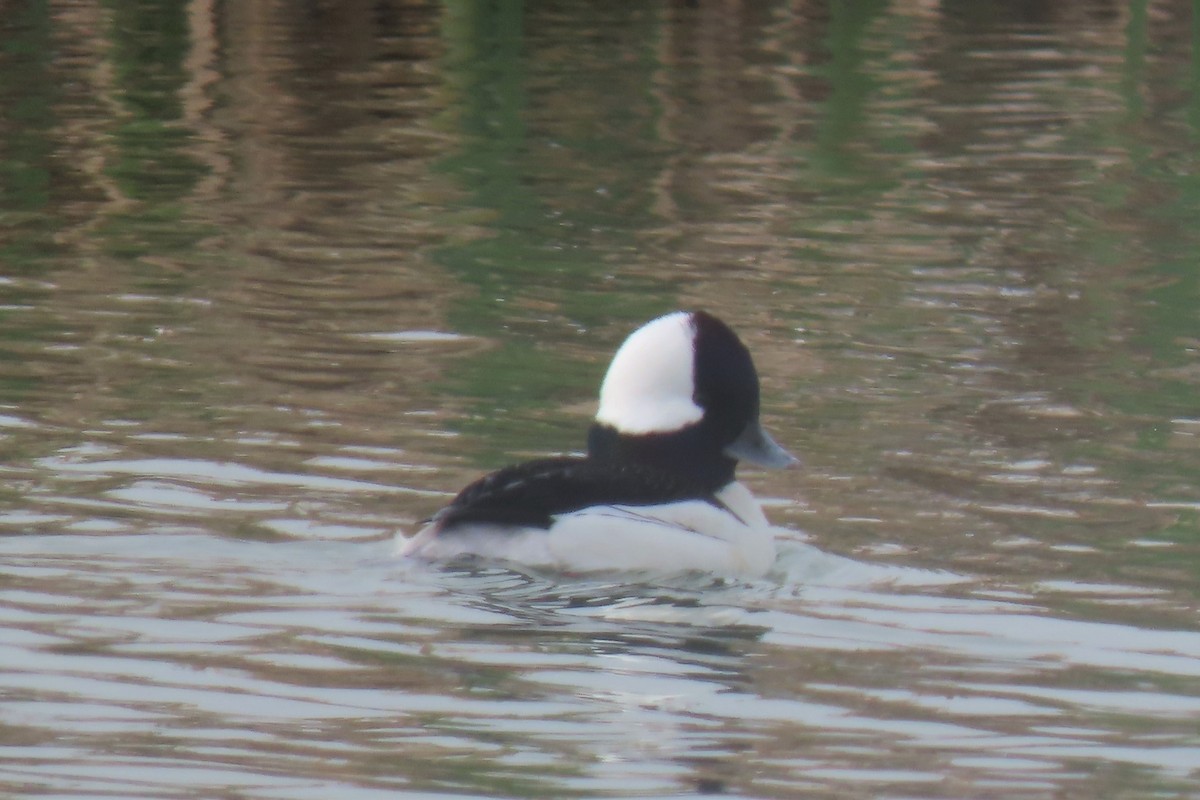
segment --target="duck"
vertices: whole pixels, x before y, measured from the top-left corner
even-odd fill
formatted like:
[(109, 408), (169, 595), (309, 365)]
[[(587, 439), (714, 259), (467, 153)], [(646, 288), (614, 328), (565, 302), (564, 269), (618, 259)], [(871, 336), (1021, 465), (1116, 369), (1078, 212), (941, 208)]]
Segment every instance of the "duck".
[(467, 557), (577, 573), (609, 571), (704, 572), (719, 576), (763, 576), (776, 560), (775, 534), (758, 501), (735, 475), (740, 461), (771, 468), (796, 466), (799, 460), (773, 440), (760, 423), (760, 384), (750, 352), (728, 325), (705, 310), (673, 312), (649, 321), (629, 335), (615, 353), (601, 384), (598, 410), (588, 431), (586, 455), (542, 458), (502, 468), (467, 485), (413, 536), (399, 539), (400, 556), (432, 562), (451, 562)]

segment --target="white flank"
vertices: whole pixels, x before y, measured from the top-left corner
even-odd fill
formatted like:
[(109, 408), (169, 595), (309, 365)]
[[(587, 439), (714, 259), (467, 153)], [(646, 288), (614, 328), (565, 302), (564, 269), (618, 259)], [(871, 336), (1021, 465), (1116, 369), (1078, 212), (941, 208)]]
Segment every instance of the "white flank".
[(600, 405), (596, 417), (598, 422), (612, 426), (622, 433), (637, 434), (674, 431), (701, 419), (704, 411), (693, 402), (694, 333), (688, 312), (676, 312), (651, 321), (632, 333), (617, 351), (608, 370), (600, 391)]
[(647, 506), (597, 506), (558, 516), (549, 530), (503, 528), (493, 525), (469, 526), (441, 536), (433, 524), (399, 545), (401, 554), (440, 562), (467, 554), (577, 572), (620, 570), (667, 572), (700, 571), (727, 576), (760, 576), (774, 564), (776, 552), (773, 533), (755, 498), (740, 483), (729, 484), (717, 496), (733, 513), (699, 500)]

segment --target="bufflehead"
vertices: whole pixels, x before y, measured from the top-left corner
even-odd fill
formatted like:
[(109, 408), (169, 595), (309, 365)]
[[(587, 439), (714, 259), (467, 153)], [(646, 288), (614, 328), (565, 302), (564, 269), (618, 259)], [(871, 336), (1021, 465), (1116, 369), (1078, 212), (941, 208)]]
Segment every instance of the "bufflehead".
[(617, 570), (704, 571), (722, 575), (762, 575), (774, 564), (775, 548), (772, 530), (756, 499), (734, 476), (738, 459), (769, 467), (785, 467), (799, 462), (765, 433), (759, 422), (759, 382), (750, 353), (728, 326), (706, 311), (679, 312), (654, 319), (631, 334), (617, 351), (602, 383), (599, 408), (588, 436), (586, 457), (546, 458), (504, 468), (468, 485), (416, 535), (399, 543), (402, 555), (440, 561), (471, 555), (574, 571)]

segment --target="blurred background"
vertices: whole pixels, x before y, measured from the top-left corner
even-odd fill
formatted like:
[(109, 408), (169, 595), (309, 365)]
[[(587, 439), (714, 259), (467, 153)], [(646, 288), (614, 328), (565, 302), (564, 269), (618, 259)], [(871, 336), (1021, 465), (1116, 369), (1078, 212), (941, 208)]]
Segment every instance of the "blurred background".
[[(999, 2), (373, 2), (0, 0), (0, 544), (0, 792), (95, 797), (651, 796), (701, 792), (760, 797), (1189, 797), (1200, 791), (1200, 591), (1200, 21), (1187, 0)], [(525, 457), (580, 451), (607, 359), (631, 329), (672, 308), (708, 308), (740, 332), (759, 364), (767, 426), (807, 467), (787, 474), (743, 470), (785, 542), (779, 574), (752, 584), (635, 585), (488, 569), (446, 572), (396, 563), (389, 546), (482, 472)]]

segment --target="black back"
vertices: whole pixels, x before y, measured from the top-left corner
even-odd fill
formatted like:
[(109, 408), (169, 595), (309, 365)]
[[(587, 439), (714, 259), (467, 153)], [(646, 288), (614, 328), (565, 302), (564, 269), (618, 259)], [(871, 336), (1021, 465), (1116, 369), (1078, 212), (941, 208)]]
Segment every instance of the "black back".
[(454, 500), (434, 517), (444, 534), (465, 523), (489, 523), (504, 526), (523, 526), (550, 528), (554, 516), (595, 505), (617, 505), (640, 506), (691, 499), (698, 499), (720, 506), (719, 501), (701, 487), (689, 484), (670, 474), (635, 463), (604, 464), (590, 458), (570, 458), (563, 457), (536, 460), (505, 468), (484, 477), (464, 488)]

